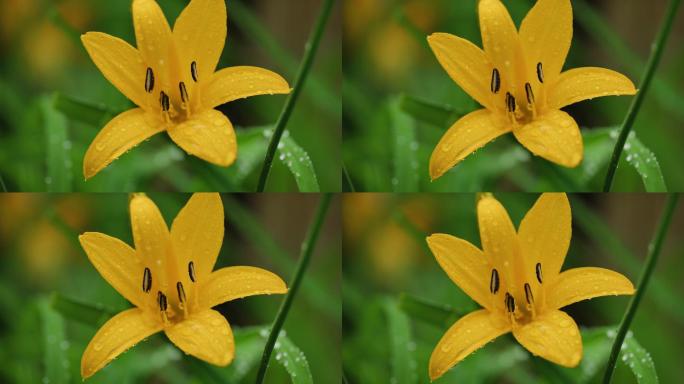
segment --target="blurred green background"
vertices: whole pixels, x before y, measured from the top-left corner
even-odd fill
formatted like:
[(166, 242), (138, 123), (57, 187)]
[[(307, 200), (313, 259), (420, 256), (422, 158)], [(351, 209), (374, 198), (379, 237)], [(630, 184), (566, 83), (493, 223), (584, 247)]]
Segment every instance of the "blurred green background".
[[(77, 239), (78, 234), (87, 231), (102, 232), (132, 244), (127, 194), (0, 194), (0, 210), (4, 218), (0, 221), (0, 373), (1, 383), (81, 383), (80, 362), (82, 353), (99, 326), (66, 316), (50, 307), (51, 296), (57, 293), (62, 297), (117, 312), (130, 306), (99, 274), (89, 262)], [(236, 360), (226, 368), (217, 368), (182, 353), (161, 334), (151, 337), (122, 355), (90, 379), (88, 383), (230, 383), (253, 382), (267, 333), (254, 332), (272, 323), (284, 295), (251, 297), (222, 304), (215, 308), (227, 317), (236, 336)], [(294, 272), (301, 245), (318, 204), (319, 196), (312, 194), (279, 194), (275, 195), (222, 195), (227, 225), (223, 246), (215, 269), (226, 266), (245, 265), (261, 267), (276, 273), (289, 283)], [(312, 257), (310, 268), (306, 273), (283, 328), (287, 337), (305, 356), (314, 381), (322, 383), (340, 382), (341, 352), (341, 312), (340, 285), (341, 239), (339, 199), (334, 199)], [(151, 195), (169, 225), (190, 195), (156, 193)], [(265, 383), (291, 382), (284, 366), (285, 344), (273, 351)]]
[[(82, 161), (85, 151), (97, 133), (112, 116), (131, 107), (131, 103), (106, 80), (89, 58), (79, 39), (80, 34), (90, 31), (100, 31), (122, 38), (135, 46), (135, 42), (129, 1), (59, 0), (3, 0), (0, 4), (0, 174), (9, 191), (96, 191), (179, 190), (254, 191), (268, 143), (264, 130), (274, 124), (286, 99), (285, 95), (253, 97), (226, 104), (217, 108), (230, 118), (238, 134), (239, 155), (237, 162), (228, 168), (217, 167), (187, 155), (163, 134), (157, 135), (120, 158), (91, 180), (85, 183), (82, 172)], [(316, 181), (321, 191), (340, 191), (341, 96), (340, 13), (334, 11), (317, 54), (314, 66), (288, 124), (283, 146), (277, 153), (267, 188), (274, 191), (295, 191), (298, 187), (294, 177), (307, 177)], [(262, 66), (283, 75), (292, 86), (307, 41), (320, 7), (320, 1), (228, 0), (228, 37), (218, 68), (241, 65)], [(171, 25), (187, 2), (183, 0), (158, 0)]]
[[(625, 115), (632, 97), (605, 97), (573, 105), (565, 109), (584, 128), (585, 160), (579, 168), (571, 171), (535, 157), (517, 143), (511, 135), (505, 135), (472, 155), (435, 182), (429, 182), (428, 159), (441, 136), (462, 115), (478, 108), (477, 104), (449, 78), (427, 45), (426, 37), (433, 32), (447, 32), (467, 39), (481, 46), (476, 0), (346, 0), (344, 9), (343, 160), (347, 175), (343, 187), (346, 191), (452, 191), (513, 190), (536, 191), (552, 190), (575, 191), (601, 191), (614, 141), (609, 133), (595, 128), (619, 126)], [(655, 161), (645, 159), (654, 154), (659, 164), (668, 191), (684, 191), (684, 175), (681, 171), (684, 115), (684, 74), (680, 69), (684, 62), (684, 12), (679, 12), (661, 63), (634, 126), (638, 141), (630, 139), (619, 167), (613, 191), (644, 191), (644, 184), (659, 176), (657, 170), (644, 170)], [(564, 69), (586, 66), (606, 67), (625, 74), (638, 86), (651, 46), (669, 1), (573, 0), (574, 38)], [(517, 26), (534, 3), (534, 0), (503, 0)], [(648, 175), (643, 182), (636, 169)]]
[[(426, 244), (425, 237), (433, 233), (448, 233), (480, 246), (474, 194), (393, 195), (389, 194), (345, 194), (343, 202), (343, 370), (349, 384), (395, 383), (400, 384), (429, 383), (428, 360), (437, 342), (458, 317), (453, 315), (448, 319), (435, 315), (434, 307), (448, 306), (453, 310), (466, 313), (479, 307), (453, 283), (439, 266)], [(607, 296), (573, 304), (563, 309), (573, 317), (581, 328), (584, 341), (584, 355), (581, 365), (574, 369), (563, 368), (534, 357), (516, 343), (509, 333), (469, 356), (435, 383), (597, 383), (601, 380), (612, 343), (605, 327), (619, 324), (630, 297)], [(610, 268), (625, 275), (636, 285), (650, 240), (657, 225), (665, 200), (662, 194), (579, 194), (570, 196), (573, 221), (573, 238), (562, 270), (585, 266)], [(680, 273), (684, 267), (684, 240), (679, 236), (684, 226), (684, 206), (680, 205), (676, 212), (655, 271), (631, 327), (633, 337), (643, 348), (646, 354), (639, 354), (630, 349), (622, 354), (646, 366), (652, 360), (661, 383), (677, 383), (684, 375), (680, 359), (684, 351), (684, 336), (680, 331), (684, 325), (684, 311), (681, 305), (684, 288)], [(507, 209), (516, 227), (538, 197), (532, 194), (496, 193), (497, 197)], [(619, 359), (614, 383), (637, 383), (636, 379), (624, 362)], [(416, 305), (416, 301), (431, 303), (427, 306)]]

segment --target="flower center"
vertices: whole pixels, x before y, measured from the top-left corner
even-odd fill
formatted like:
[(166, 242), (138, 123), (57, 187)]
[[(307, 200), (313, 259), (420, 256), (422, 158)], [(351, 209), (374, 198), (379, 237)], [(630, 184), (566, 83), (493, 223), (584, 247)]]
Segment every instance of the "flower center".
[[(177, 123), (184, 121), (190, 118), (192, 114), (191, 105), (191, 94), (188, 90), (188, 87), (184, 81), (178, 81), (178, 94), (169, 89), (159, 89), (159, 110), (162, 120), (168, 123), (172, 122)], [(152, 94), (155, 89), (155, 76), (154, 71), (151, 67), (147, 67), (144, 86), (146, 92)], [(198, 84), (199, 76), (196, 61), (192, 61), (189, 70), (193, 82)], [(189, 87), (194, 91), (193, 100), (199, 97), (199, 85), (194, 83), (194, 87)]]
[[(168, 292), (160, 287), (157, 291), (156, 305), (160, 313), (162, 322), (166, 325), (177, 322), (188, 317), (189, 307), (189, 303), (184, 284), (178, 280), (175, 285), (175, 292)], [(147, 267), (143, 270), (142, 289), (144, 293), (149, 293), (152, 287), (153, 281), (152, 271)], [(188, 277), (193, 284), (196, 280), (194, 262), (190, 261), (188, 264)], [(195, 291), (191, 289), (191, 294)]]
[[(539, 113), (539, 105), (535, 97), (535, 88), (530, 80), (525, 82), (523, 87), (517, 87), (509, 81), (508, 85), (511, 88), (507, 90), (503, 101), (505, 105), (504, 112), (510, 123), (515, 127), (527, 124), (533, 121)], [(493, 68), (490, 83), (490, 89), (493, 94), (498, 94), (501, 88), (502, 81), (500, 72), (497, 68)], [(535, 70), (536, 74), (536, 79), (539, 83), (537, 87), (538, 91), (541, 91), (541, 86), (544, 82), (543, 65), (540, 61), (536, 66)], [(497, 103), (501, 102), (501, 98), (497, 98)]]
[[(490, 280), (490, 292), (494, 301), (494, 306), (504, 313), (506, 317), (513, 327), (529, 323), (535, 318), (539, 309), (539, 305), (535, 303), (535, 291), (538, 295), (543, 293), (541, 289), (542, 281), (542, 268), (541, 263), (536, 263), (534, 273), (532, 282), (525, 282), (521, 287), (509, 284), (510, 291), (503, 292), (503, 295), (498, 295), (501, 284), (499, 272), (496, 268), (492, 269)], [(538, 284), (533, 281), (535, 276)]]

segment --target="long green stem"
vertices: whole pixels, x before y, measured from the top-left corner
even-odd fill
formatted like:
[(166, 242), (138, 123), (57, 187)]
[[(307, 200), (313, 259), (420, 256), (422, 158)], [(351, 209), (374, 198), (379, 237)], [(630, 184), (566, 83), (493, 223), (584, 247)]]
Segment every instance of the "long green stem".
[(611, 382), (617, 360), (620, 353), (623, 342), (642, 298), (644, 294), (660, 253), (661, 247), (668, 230), (678, 198), (678, 194), (670, 194), (663, 211), (659, 225), (649, 246), (649, 253), (640, 277), (635, 295), (633, 296), (623, 317), (614, 342), (608, 362), (604, 377), (603, 383), (608, 384)]
[(289, 286), (288, 292), (277, 314), (273, 324), (265, 346), (257, 376), (256, 384), (263, 383), (267, 367), (276, 341), (287, 316), (288, 312), (301, 284), (304, 274), (308, 266), (319, 234), (328, 209), (331, 201), (331, 194), (323, 194), (321, 199), (313, 221), (306, 236), (301, 248), (301, 255), (293, 277)]
[(603, 192), (610, 192), (612, 187), (617, 167), (625, 144), (644, 99), (656, 69), (660, 61), (668, 37), (670, 33), (677, 10), (680, 4), (680, 0), (670, 0), (670, 2), (663, 23), (654, 43), (653, 48), (643, 75), (639, 91), (633, 100), (631, 105), (623, 122), (620, 134), (615, 145), (603, 187)]
[(335, 0), (324, 0), (323, 5), (312, 34), (307, 42), (304, 58), (302, 62), (291, 93), (288, 97), (276, 124), (264, 161), (257, 188), (257, 192), (263, 192), (270, 172), (277, 148), (288, 121), (291, 115), (311, 68), (326, 25), (332, 10)]

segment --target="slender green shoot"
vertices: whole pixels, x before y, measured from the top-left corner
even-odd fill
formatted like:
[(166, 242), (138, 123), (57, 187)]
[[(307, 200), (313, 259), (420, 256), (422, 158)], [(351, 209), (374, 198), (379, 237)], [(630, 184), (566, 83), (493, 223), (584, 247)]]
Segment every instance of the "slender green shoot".
[(678, 194), (669, 194), (666, 204), (661, 217), (659, 225), (649, 246), (649, 252), (637, 286), (637, 289), (629, 304), (621, 322), (614, 342), (608, 362), (603, 381), (604, 384), (608, 384), (611, 382), (618, 357), (620, 353), (622, 345), (641, 300), (645, 292), (660, 253), (661, 247), (668, 230), (678, 198)]
[(646, 94), (662, 56), (667, 39), (671, 31), (674, 19), (680, 4), (680, 0), (670, 0), (666, 14), (660, 30), (654, 42), (652, 51), (643, 74), (639, 91), (634, 98), (625, 118), (622, 124), (621, 130), (613, 151), (606, 176), (603, 188), (603, 192), (610, 192), (614, 179), (617, 168), (623, 149)]
[(335, 0), (324, 0), (323, 5), (312, 34), (307, 42), (304, 58), (301, 65), (297, 76), (292, 91), (288, 97), (275, 126), (264, 161), (257, 188), (257, 192), (263, 192), (267, 181), (280, 140), (300, 94), (311, 68), (326, 25), (332, 10)]
[(0, 188), (2, 188), (2, 192), (8, 192), (8, 190), (5, 184), (4, 179), (3, 180), (1, 173), (0, 175)]
[(342, 168), (344, 176), (344, 179), (346, 182), (350, 192), (356, 192), (356, 190), (352, 180), (344, 162), (342, 162)]
[(321, 195), (321, 199), (313, 221), (309, 229), (301, 248), (301, 253), (299, 261), (293, 277), (290, 283), (287, 295), (280, 307), (273, 324), (268, 338), (264, 350), (257, 375), (256, 384), (262, 384), (264, 380), (267, 367), (276, 341), (279, 335), (293, 301), (297, 293), (309, 264), (315, 245), (331, 201), (331, 193)]

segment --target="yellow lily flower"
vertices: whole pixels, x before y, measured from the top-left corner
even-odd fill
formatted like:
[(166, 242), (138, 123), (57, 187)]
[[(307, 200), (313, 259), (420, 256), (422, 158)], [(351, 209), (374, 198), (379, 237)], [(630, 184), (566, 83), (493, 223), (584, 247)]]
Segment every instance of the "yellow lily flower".
[(575, 302), (605, 295), (630, 295), (634, 293), (634, 286), (625, 276), (607, 269), (592, 267), (576, 268), (560, 272), (571, 239), (571, 211), (569, 202), (565, 193), (544, 193), (523, 219), (517, 233), (504, 207), (492, 195), (486, 195), (477, 202), (477, 214), (483, 251), (464, 240), (445, 234), (433, 234), (427, 238), (427, 242), (436, 259), (451, 280), (483, 308), (463, 316), (447, 330), (433, 351), (429, 364), (430, 380), (435, 380), (468, 355), (499, 336), (511, 331), (520, 344), (533, 354), (563, 366), (572, 367), (578, 365), (582, 355), (582, 340), (576, 324), (570, 316), (559, 309)]
[(174, 142), (188, 153), (209, 162), (222, 166), (231, 166), (237, 155), (237, 144), (233, 127), (227, 116), (212, 108), (237, 99), (266, 94), (286, 94), (290, 92), (289, 84), (279, 75), (263, 68), (246, 66), (229, 67), (214, 72), (222, 52), (227, 33), (225, 1), (221, 0), (192, 0), (177, 19), (172, 32), (161, 9), (154, 0), (133, 0), (132, 11), (138, 49), (120, 39), (100, 32), (89, 32), (80, 37), (92, 60), (107, 79), (138, 107), (122, 113), (111, 120), (98, 134), (86, 152), (83, 167), (85, 179), (92, 177), (124, 153), (155, 134), (165, 130)]
[(81, 374), (84, 379), (91, 376), (119, 355), (140, 341), (162, 330), (171, 341), (184, 352), (214, 365), (225, 366), (232, 361), (234, 354), (234, 342), (230, 325), (222, 315), (211, 308), (224, 302), (253, 295), (287, 293), (287, 288), (282, 279), (267, 270), (245, 266), (226, 267), (212, 272), (221, 247), (224, 233), (223, 206), (218, 193), (195, 193), (175, 219), (169, 231), (157, 206), (144, 194), (135, 194), (130, 201), (130, 211), (135, 250), (120, 240), (101, 233), (83, 233), (79, 240), (89, 259), (105, 280), (136, 307), (121, 312), (106, 322), (93, 337), (83, 354), (81, 364)]
[(632, 82), (620, 73), (603, 68), (589, 67), (573, 69), (561, 73), (572, 40), (572, 10), (570, 0), (538, 0), (523, 21), (518, 31), (504, 5), (498, 0), (480, 0), (478, 5), (480, 26), (484, 51), (467, 40), (445, 33), (434, 33), (428, 37), (429, 44), (439, 62), (453, 80), (484, 108), (468, 114), (452, 125), (440, 140), (432, 154), (429, 167), (432, 180), (437, 179), (471, 153), (503, 134), (511, 132), (520, 143), (534, 154), (565, 167), (575, 167), (581, 162), (583, 155), (583, 142), (577, 123), (572, 117), (559, 109), (583, 100), (612, 95), (632, 95), (637, 92)]

